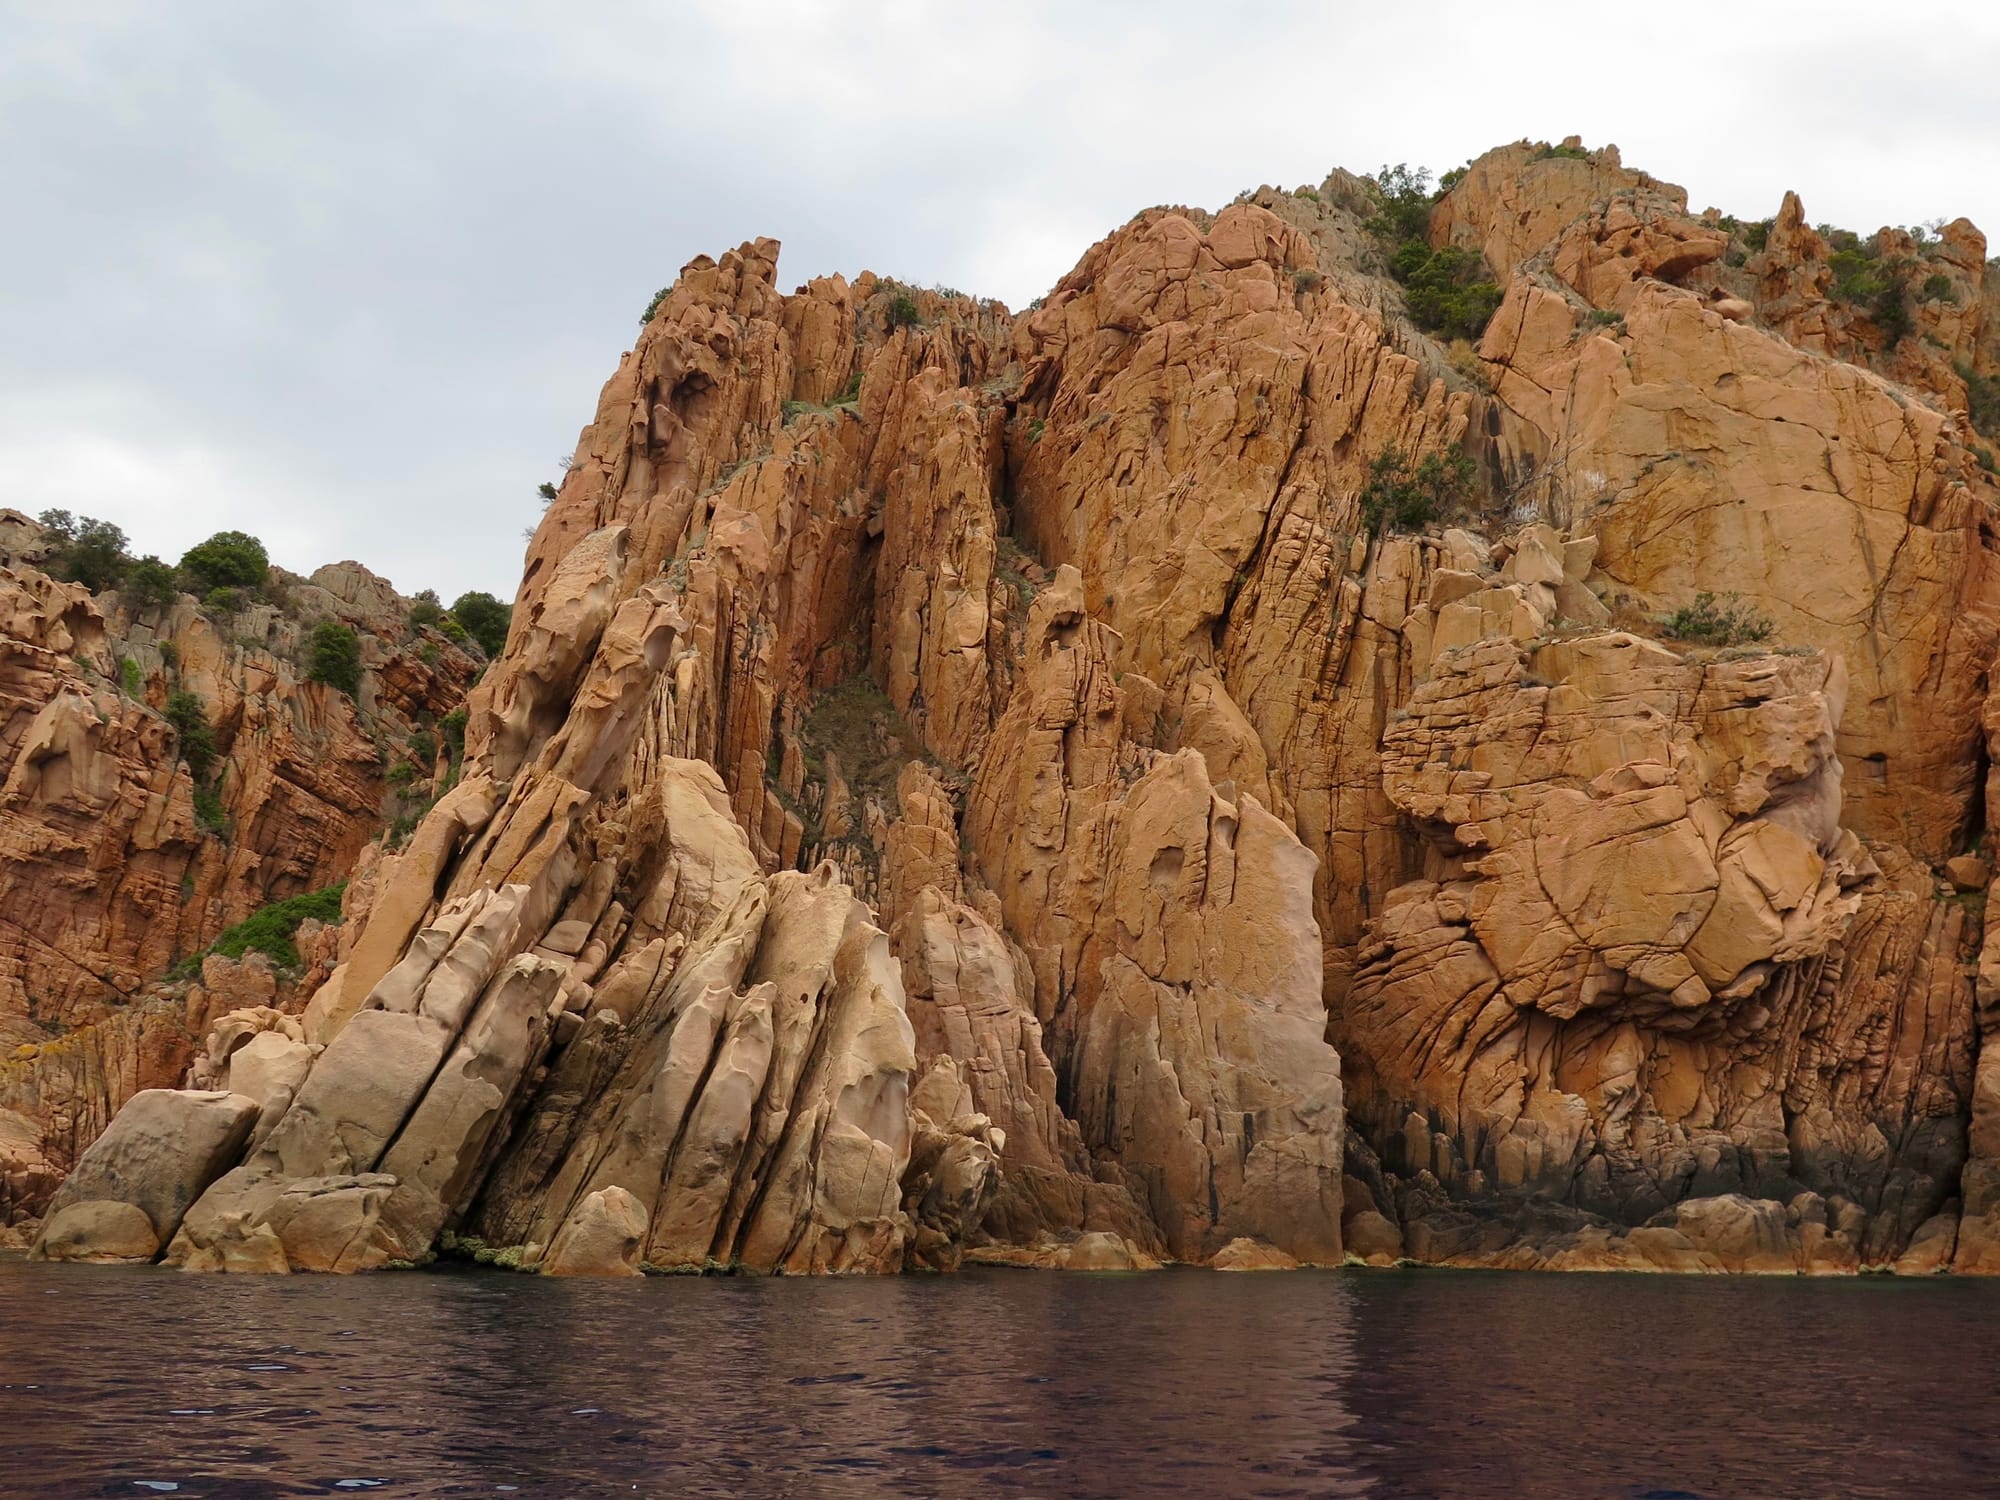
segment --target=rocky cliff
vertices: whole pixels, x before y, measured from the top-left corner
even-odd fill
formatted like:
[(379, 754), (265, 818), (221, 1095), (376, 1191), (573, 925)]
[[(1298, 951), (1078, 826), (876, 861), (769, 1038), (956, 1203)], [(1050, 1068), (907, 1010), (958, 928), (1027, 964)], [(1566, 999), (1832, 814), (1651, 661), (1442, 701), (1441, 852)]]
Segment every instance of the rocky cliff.
[[(548, 1272), (884, 1270), (978, 1259), (1073, 1267), (1413, 1260), (1522, 1266), (1821, 1271), (2000, 1267), (2000, 936), (1986, 940), (1996, 554), (2000, 276), (1969, 223), (1858, 239), (1808, 227), (1796, 198), (1761, 225), (1690, 213), (1681, 190), (1572, 143), (1502, 147), (1468, 166), (1397, 245), (1381, 187), (1338, 171), (1316, 188), (1137, 214), (1027, 312), (861, 276), (779, 291), (771, 241), (687, 266), (613, 376), (529, 552), (506, 652), (471, 694), (462, 779), (352, 893), (339, 962), (296, 1022), (245, 1012), (210, 1039), (202, 1091), (141, 1096), (85, 1159), (51, 1208), (41, 1253), (251, 1269), (364, 1269), (454, 1246)], [(1412, 311), (1446, 283), (1480, 310), (1478, 343), (1427, 335)]]
[[(0, 1224), (38, 1210), (59, 1177), (137, 1089), (178, 1084), (214, 1018), (235, 1006), (276, 1003), (324, 970), (340, 935), (316, 922), (301, 935), (301, 974), (277, 973), (267, 960), (208, 960), (207, 982), (160, 987), (172, 970), (192, 968), (218, 935), (271, 903), (338, 885), (399, 808), (418, 808), (436, 776), (451, 774), (436, 725), (462, 701), (480, 663), (438, 632), (410, 627), (410, 602), (356, 563), (331, 564), (307, 578), (277, 573), (266, 591), (205, 606), (187, 593), (147, 605), (56, 580), (43, 571), (52, 540), (41, 526), (9, 511), (0, 519), (0, 870)], [(355, 695), (308, 678), (307, 645), (315, 624), (337, 620), (355, 629), (362, 663)], [(208, 729), (177, 727), (171, 709), (187, 705)]]

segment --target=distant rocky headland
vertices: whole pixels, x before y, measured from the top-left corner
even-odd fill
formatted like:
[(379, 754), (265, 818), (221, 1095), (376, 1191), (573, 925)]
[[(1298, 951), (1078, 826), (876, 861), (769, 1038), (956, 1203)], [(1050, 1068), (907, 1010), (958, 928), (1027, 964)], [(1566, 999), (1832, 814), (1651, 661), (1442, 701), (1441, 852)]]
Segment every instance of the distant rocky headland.
[(35, 1256), (236, 1271), (360, 1271), (457, 1254), (547, 1274), (880, 1272), (989, 1263), (1084, 1269), (1410, 1262), (1528, 1268), (1804, 1272), (2000, 1270), (2000, 923), (1988, 929), (2000, 716), (2000, 264), (1966, 220), (1859, 235), (1809, 221), (1795, 196), (1763, 222), (1689, 211), (1684, 191), (1575, 142), (1502, 146), (1433, 183), (1405, 167), (1134, 216), (1029, 310), (862, 274), (779, 291), (773, 241), (694, 261), (648, 308), (531, 540), (517, 598), (483, 642), (435, 599), (404, 599), (356, 563), (217, 586), (157, 564), (78, 579), (88, 528), (0, 517), (0, 1219)]

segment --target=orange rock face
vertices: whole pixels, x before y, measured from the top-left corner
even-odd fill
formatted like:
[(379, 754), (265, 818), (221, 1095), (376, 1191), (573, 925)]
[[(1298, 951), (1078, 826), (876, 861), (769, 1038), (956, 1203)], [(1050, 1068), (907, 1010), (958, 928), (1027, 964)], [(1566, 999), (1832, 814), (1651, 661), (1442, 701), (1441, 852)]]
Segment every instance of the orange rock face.
[[(0, 795), (0, 1107), (25, 1120), (41, 1151), (71, 1161), (136, 1090), (178, 1084), (209, 1017), (135, 1002), (147, 985), (265, 903), (341, 882), (387, 819), (385, 773), (419, 730), (456, 706), (478, 664), (442, 638), (411, 639), (407, 602), (356, 564), (338, 564), (291, 584), (286, 613), (262, 603), (214, 621), (199, 613), (190, 597), (140, 615), (46, 576), (17, 552), (0, 576), (0, 757), (8, 767)], [(313, 622), (330, 617), (356, 626), (364, 651), (360, 701), (308, 680), (296, 662)], [(221, 829), (203, 826), (193, 780), (162, 708), (176, 690), (199, 696), (213, 728), (217, 763), (208, 776)], [(43, 1195), (22, 1188), (0, 1213), (30, 1211)]]
[[(1400, 1258), (1556, 1268), (1847, 1272), (2000, 1269), (2000, 942), (1986, 940), (1997, 492), (1967, 399), (2000, 363), (1980, 239), (1877, 236), (1875, 261), (1911, 290), (1902, 330), (1888, 293), (1866, 303), (1793, 200), (1752, 242), (1608, 151), (1504, 147), (1471, 166), (1430, 215), (1431, 243), (1477, 251), (1505, 289), (1478, 348), (1442, 348), (1412, 323), (1371, 236), (1366, 184), (1338, 172), (1314, 194), (1262, 191), (1216, 214), (1154, 208), (1094, 246), (1039, 307), (1020, 313), (867, 277), (776, 289), (776, 244), (689, 265), (608, 384), (531, 549), (507, 649), (470, 698), (465, 775), (399, 853), (375, 859), (296, 1040), (259, 1042), (245, 1076), (262, 1092), (253, 1144), (187, 1214), (169, 1258), (216, 1269), (354, 1268), (422, 1254), (447, 1231), (563, 1275), (733, 1264), (766, 1271), (879, 1271), (967, 1259), (1052, 1266), (1257, 1266)], [(1387, 460), (1472, 458), (1471, 480), (1393, 533), (1378, 521)], [(63, 1254), (126, 1231), (108, 1206), (64, 1228)], [(14, 608), (75, 638), (89, 621), (39, 594)], [(288, 1096), (255, 1068), (324, 1046)], [(32, 743), (68, 745), (82, 719), (51, 715)]]

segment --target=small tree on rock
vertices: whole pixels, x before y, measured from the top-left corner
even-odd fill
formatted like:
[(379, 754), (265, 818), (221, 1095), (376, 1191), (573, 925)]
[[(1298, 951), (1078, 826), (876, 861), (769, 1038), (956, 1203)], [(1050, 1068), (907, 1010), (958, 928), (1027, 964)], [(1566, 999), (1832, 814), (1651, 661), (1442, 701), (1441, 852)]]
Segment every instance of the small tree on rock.
[(164, 608), (172, 605), (177, 595), (176, 575), (173, 569), (156, 556), (148, 555), (130, 564), (120, 585), (120, 593), (127, 606), (136, 612)]
[(219, 588), (257, 589), (264, 584), (270, 566), (265, 547), (259, 539), (240, 531), (224, 531), (214, 535), (190, 549), (182, 558), (180, 568), (194, 594), (206, 595)]
[(462, 595), (452, 604), (450, 613), (463, 627), (489, 658), (496, 657), (504, 650), (511, 620), (511, 607), (502, 603), (490, 593), (474, 591)]
[(328, 620), (316, 625), (312, 639), (311, 659), (308, 674), (309, 680), (335, 687), (352, 698), (358, 696), (360, 681), (360, 653), (358, 636), (351, 626)]
[(92, 517), (73, 517), (64, 510), (45, 511), (39, 520), (59, 538), (50, 553), (46, 566), (51, 576), (75, 582), (97, 593), (118, 586), (130, 564), (126, 534), (115, 524)]
[(177, 732), (179, 759), (185, 762), (198, 785), (205, 780), (215, 758), (214, 736), (203, 701), (194, 693), (182, 690), (171, 693), (162, 713)]

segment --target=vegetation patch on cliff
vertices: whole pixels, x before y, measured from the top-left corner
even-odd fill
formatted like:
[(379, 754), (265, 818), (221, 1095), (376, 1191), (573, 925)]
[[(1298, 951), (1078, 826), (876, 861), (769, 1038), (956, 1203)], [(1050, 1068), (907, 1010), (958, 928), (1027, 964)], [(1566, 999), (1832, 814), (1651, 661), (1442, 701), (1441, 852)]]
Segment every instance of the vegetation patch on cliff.
[(1696, 594), (1694, 601), (1677, 609), (1663, 623), (1664, 631), (1674, 639), (1698, 645), (1729, 646), (1768, 640), (1774, 629), (1772, 622), (1732, 595), (1720, 598), (1706, 591)]
[(1376, 193), (1376, 211), (1364, 225), (1389, 253), (1388, 270), (1404, 288), (1411, 317), (1423, 330), (1450, 338), (1478, 339), (1504, 296), (1479, 253), (1450, 245), (1432, 249), (1426, 237), (1431, 210), (1440, 194), (1432, 189), (1429, 170), (1401, 165), (1383, 167), (1370, 181)]
[(815, 700), (800, 729), (810, 768), (822, 776), (828, 754), (836, 758), (843, 778), (858, 792), (888, 793), (904, 765), (917, 754), (917, 736), (878, 683), (862, 673), (831, 686)]
[(212, 945), (183, 961), (179, 972), (190, 976), (199, 971), (200, 961), (211, 953), (238, 960), (252, 950), (262, 952), (281, 968), (296, 969), (302, 962), (292, 939), (303, 922), (311, 918), (332, 925), (341, 922), (341, 905), (345, 887), (344, 881), (330, 887), (273, 902), (223, 932)]
[(1462, 509), (1470, 502), (1476, 469), (1470, 457), (1460, 451), (1449, 454), (1430, 453), (1417, 460), (1393, 445), (1376, 456), (1370, 466), (1369, 477), (1360, 497), (1360, 514), (1364, 527), (1371, 532), (1418, 532)]

